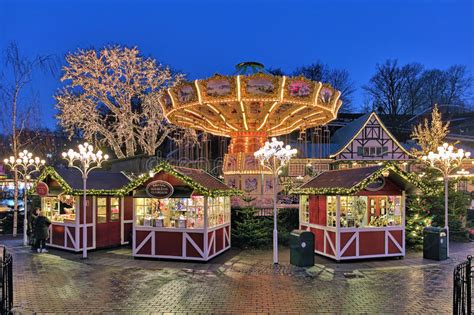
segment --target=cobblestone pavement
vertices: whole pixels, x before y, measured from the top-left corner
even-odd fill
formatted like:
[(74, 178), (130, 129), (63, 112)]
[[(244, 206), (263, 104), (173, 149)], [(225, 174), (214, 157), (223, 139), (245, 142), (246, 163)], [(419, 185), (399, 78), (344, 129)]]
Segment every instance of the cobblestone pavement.
[(474, 251), (474, 243), (451, 244), (452, 258), (443, 262), (423, 260), (420, 253), (410, 253), (403, 259), (390, 259), (339, 263), (317, 256), (315, 266), (307, 269), (289, 266), (289, 249), (282, 249), (280, 254), (281, 264), (273, 268), (271, 251), (245, 251), (231, 250), (208, 263), (198, 263), (133, 259), (129, 248), (105, 250), (91, 252), (88, 260), (81, 260), (80, 255), (52, 249), (48, 254), (36, 254), (21, 246), (21, 241), (4, 238), (0, 242), (7, 245), (14, 256), (14, 278), (15, 284), (14, 313), (100, 313), (104, 312), (123, 313), (272, 313), (418, 313), (447, 314), (451, 312), (452, 278), (452, 267)]

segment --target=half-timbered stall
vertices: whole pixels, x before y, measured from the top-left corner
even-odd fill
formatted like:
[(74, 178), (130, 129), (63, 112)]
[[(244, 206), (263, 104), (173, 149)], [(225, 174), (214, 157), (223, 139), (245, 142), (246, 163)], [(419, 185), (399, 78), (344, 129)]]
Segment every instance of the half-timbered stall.
[(313, 232), (315, 236), (315, 253), (339, 260), (381, 257), (405, 256), (405, 193), (414, 191), (416, 187), (412, 184), (411, 176), (392, 165), (386, 165), (349, 169), (327, 171), (317, 176), (292, 192), (300, 195), (300, 228)]
[(140, 257), (180, 259), (206, 261), (230, 248), (231, 244), (230, 215), (230, 196), (238, 193), (203, 170), (173, 166), (163, 163), (152, 171), (139, 177), (128, 185), (124, 192), (132, 192), (133, 198), (133, 257)]
[(56, 169), (49, 167), (43, 171), (35, 187), (36, 192), (41, 198), (41, 208), (43, 212), (51, 221), (48, 244), (49, 246), (77, 252), (81, 251), (83, 247), (83, 229), (87, 228), (87, 249), (93, 249), (117, 246), (128, 243), (132, 229), (132, 205), (127, 202), (126, 198), (120, 195), (120, 189), (129, 183), (129, 179), (123, 174), (119, 172), (95, 171), (90, 173), (87, 184), (86, 199), (86, 227), (83, 223), (83, 195), (81, 174), (76, 169)]

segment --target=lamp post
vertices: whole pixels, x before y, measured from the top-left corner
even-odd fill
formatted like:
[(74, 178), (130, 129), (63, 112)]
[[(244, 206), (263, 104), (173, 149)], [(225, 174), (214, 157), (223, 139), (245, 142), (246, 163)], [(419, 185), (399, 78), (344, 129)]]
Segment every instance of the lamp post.
[(431, 152), (431, 151), (426, 155), (422, 157), (422, 160), (429, 163), (431, 167), (438, 170), (442, 173), (444, 181), (445, 203), (445, 228), (447, 232), (447, 255), (449, 258), (449, 238), (448, 215), (448, 187), (449, 177), (450, 173), (460, 166), (464, 158), (469, 158), (471, 154), (470, 152), (464, 152), (462, 148), (456, 151), (455, 152), (455, 148), (447, 143), (445, 143), (439, 147), (437, 153)]
[[(20, 178), (24, 184), (24, 198), (23, 202), (24, 204), (24, 208), (23, 245), (26, 246), (28, 245), (28, 240), (27, 229), (28, 225), (27, 210), (27, 181), (30, 180), (32, 174), (39, 171), (41, 167), (45, 164), (45, 160), (41, 159), (38, 157), (33, 157), (33, 154), (27, 150), (25, 150), (19, 153), (18, 158), (11, 156), (7, 159), (4, 159), (4, 164), (10, 167), (13, 172), (17, 173)], [(17, 216), (17, 212), (13, 215)]]
[[(79, 170), (82, 176), (83, 182), (83, 245), (83, 258), (86, 259), (87, 257), (87, 235), (86, 202), (87, 202), (86, 197), (87, 179), (89, 174), (93, 169), (100, 168), (103, 162), (108, 159), (108, 154), (103, 155), (101, 150), (99, 150), (95, 153), (92, 145), (86, 142), (78, 145), (79, 152), (69, 149), (67, 153), (65, 152), (62, 153), (62, 157), (68, 161), (68, 166)], [(78, 219), (80, 220), (80, 215)]]
[(277, 217), (277, 209), (278, 177), (282, 169), (297, 152), (297, 150), (292, 148), (288, 145), (284, 146), (283, 142), (272, 137), (271, 142), (267, 141), (262, 148), (261, 148), (254, 153), (254, 157), (258, 160), (263, 167), (269, 170), (273, 177), (273, 215), (274, 219), (273, 240), (273, 260), (274, 264), (278, 264), (278, 240)]

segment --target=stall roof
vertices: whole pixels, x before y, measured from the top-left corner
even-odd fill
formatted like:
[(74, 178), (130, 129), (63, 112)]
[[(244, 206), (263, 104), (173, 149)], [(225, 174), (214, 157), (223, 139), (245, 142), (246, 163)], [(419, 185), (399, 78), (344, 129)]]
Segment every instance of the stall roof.
[[(151, 171), (155, 174), (161, 172), (165, 172), (170, 174), (182, 181), (196, 192), (208, 196), (225, 196), (240, 195), (241, 192), (226, 185), (216, 178), (205, 171), (204, 170), (184, 167), (177, 166), (173, 166), (166, 162), (162, 162)], [(126, 194), (138, 188), (150, 179), (150, 175), (147, 173), (139, 176), (122, 189), (122, 193)]]
[[(87, 188), (90, 189), (116, 190), (121, 188), (131, 181), (122, 173), (118, 172), (112, 172), (106, 171), (96, 170), (91, 172), (88, 176), (87, 183)], [(82, 189), (83, 186), (82, 177), (79, 171), (75, 169), (66, 168), (68, 169), (56, 169), (57, 172), (73, 190), (77, 190)]]
[[(88, 175), (87, 184), (87, 194), (92, 195), (114, 195), (119, 194), (120, 189), (130, 183), (130, 179), (122, 173), (118, 172), (105, 171), (101, 170), (95, 170)], [(60, 169), (62, 168), (55, 169), (52, 167), (46, 167), (38, 178), (37, 182), (46, 180), (49, 177), (57, 181), (61, 188), (63, 193), (72, 194), (74, 195), (83, 193), (83, 185), (81, 173), (75, 169), (66, 168)]]
[(290, 191), (292, 194), (340, 194), (342, 195), (353, 194), (366, 188), (371, 183), (381, 176), (387, 177), (403, 189), (413, 193), (417, 188), (426, 189), (425, 185), (417, 178), (415, 174), (410, 174), (403, 171), (393, 164), (387, 164), (383, 165), (339, 170), (334, 170), (323, 172), (299, 187)]
[(220, 181), (213, 176), (203, 170), (190, 168), (182, 167), (175, 166), (174, 169), (181, 174), (190, 178), (195, 182), (211, 190), (231, 190), (231, 188)]

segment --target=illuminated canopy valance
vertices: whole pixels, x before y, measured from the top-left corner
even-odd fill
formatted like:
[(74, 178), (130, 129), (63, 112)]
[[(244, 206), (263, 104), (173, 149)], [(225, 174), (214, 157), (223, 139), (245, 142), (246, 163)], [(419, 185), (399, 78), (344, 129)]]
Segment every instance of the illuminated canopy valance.
[(232, 137), (233, 133), (244, 132), (264, 132), (268, 137), (277, 136), (289, 133), (294, 130), (323, 125), (336, 118), (337, 113), (342, 103), (340, 97), (341, 93), (327, 84), (312, 81), (302, 77), (275, 76), (264, 73), (257, 73), (249, 75), (223, 76), (219, 74), (207, 79), (185, 82), (175, 87), (170, 88), (166, 93), (159, 96), (158, 101), (162, 107), (168, 120), (175, 124), (205, 131), (217, 135)]

